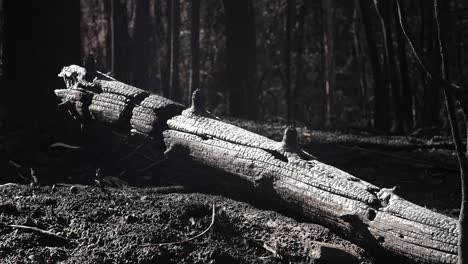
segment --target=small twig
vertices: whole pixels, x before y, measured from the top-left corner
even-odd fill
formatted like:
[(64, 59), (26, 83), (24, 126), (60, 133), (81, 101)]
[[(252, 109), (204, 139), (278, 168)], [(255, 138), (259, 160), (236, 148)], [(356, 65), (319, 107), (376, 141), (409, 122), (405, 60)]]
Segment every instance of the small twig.
[(269, 256), (260, 257), (260, 259), (267, 259), (272, 257), (280, 259), (282, 259), (282, 257), (277, 251), (275, 248), (269, 245), (265, 242), (261, 240), (253, 239), (251, 239), (254, 243), (260, 246), (270, 253), (272, 254)]
[(78, 146), (76, 146), (60, 142), (55, 142), (57, 143), (54, 143), (50, 145), (49, 144), (49, 149), (59, 148), (60, 147), (68, 149), (77, 150), (82, 149), (82, 147)]
[(50, 231), (48, 231), (38, 228), (29, 226), (21, 225), (9, 225), (10, 227), (23, 231), (28, 232), (32, 232), (40, 235), (47, 238), (52, 239), (50, 238), (55, 239), (59, 242), (61, 243), (68, 244), (69, 242), (70, 241), (66, 238), (54, 233)]
[(413, 54), (417, 61), (419, 65), (425, 73), (429, 78), (430, 79), (432, 79), (432, 75), (429, 71), (425, 64), (423, 63), (416, 50), (410, 38), (405, 29), (401, 12), (400, 3), (399, 5), (399, 0), (397, 0), (396, 3), (396, 5), (398, 13), (400, 27), (402, 31), (402, 32), (406, 39), (411, 49)]
[(282, 259), (281, 255), (279, 255), (279, 253), (274, 248), (270, 246), (265, 242), (264, 241), (262, 247), (267, 251), (271, 253), (273, 257), (280, 259)]
[(138, 170), (139, 174), (140, 173), (144, 172), (154, 167), (155, 166), (160, 164), (164, 162), (169, 158), (165, 157), (164, 158), (155, 162), (154, 162), (143, 168)]
[(159, 243), (145, 244), (139, 246), (141, 247), (162, 246), (177, 245), (186, 243), (194, 240), (202, 236), (208, 232), (212, 227), (214, 225), (215, 219), (215, 205), (213, 201), (212, 208), (212, 216), (210, 225), (204, 230), (200, 233), (192, 237), (182, 241), (171, 242)]

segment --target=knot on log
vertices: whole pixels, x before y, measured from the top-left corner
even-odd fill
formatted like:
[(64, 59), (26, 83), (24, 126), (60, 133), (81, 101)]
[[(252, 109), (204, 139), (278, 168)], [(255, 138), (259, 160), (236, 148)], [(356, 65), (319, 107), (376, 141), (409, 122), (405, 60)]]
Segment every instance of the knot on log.
[(291, 125), (286, 128), (284, 132), (283, 137), (281, 144), (281, 148), (282, 150), (291, 154), (297, 155), (300, 159), (305, 160), (315, 160), (316, 158), (312, 155), (306, 152), (300, 148), (298, 141), (298, 136), (297, 131), (294, 125)]
[(291, 125), (285, 129), (282, 141), (283, 147), (286, 149), (298, 149), (299, 147), (297, 137), (297, 132), (295, 126)]
[(394, 188), (382, 188), (377, 194), (377, 196), (380, 201), (382, 206), (384, 207), (388, 206), (390, 200), (393, 195), (395, 195), (395, 191), (399, 188), (396, 186), (392, 187)]
[(193, 92), (192, 97), (192, 103), (190, 107), (182, 112), (182, 115), (189, 117), (192, 116), (201, 116), (216, 119), (220, 119), (209, 112), (206, 110), (205, 97), (203, 91), (199, 89), (197, 89)]

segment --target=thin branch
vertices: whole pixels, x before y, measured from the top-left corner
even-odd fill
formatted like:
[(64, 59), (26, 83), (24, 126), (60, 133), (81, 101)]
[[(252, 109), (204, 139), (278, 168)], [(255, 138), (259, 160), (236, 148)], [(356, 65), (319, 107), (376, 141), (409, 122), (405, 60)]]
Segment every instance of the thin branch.
[(439, 19), (438, 10), (438, 1), (436, 0), (434, 0), (434, 16), (436, 24), (437, 37), (439, 48), (440, 57), (441, 61), (441, 75), (444, 80), (446, 78), (445, 69), (445, 61), (442, 43), (441, 39), (441, 35)]
[(412, 52), (416, 59), (419, 65), (429, 78), (429, 79), (433, 79), (432, 76), (432, 75), (428, 69), (422, 61), (417, 52), (412, 42), (405, 29), (402, 17), (401, 10), (399, 2), (399, 0), (396, 0), (397, 12), (398, 10), (399, 24), (401, 29), (408, 43), (411, 48)]
[(173, 242), (158, 243), (146, 244), (140, 245), (140, 247), (144, 247), (161, 246), (177, 245), (186, 243), (194, 240), (202, 236), (208, 232), (212, 227), (214, 225), (215, 219), (215, 205), (213, 201), (212, 208), (212, 213), (211, 222), (209, 226), (204, 230), (200, 233), (192, 237), (185, 240)]
[(68, 239), (64, 237), (49, 231), (48, 231), (34, 227), (22, 225), (9, 225), (10, 227), (23, 231), (28, 232), (32, 232), (42, 236), (46, 238), (53, 239), (62, 244), (68, 244), (69, 242), (69, 240)]
[[(460, 93), (463, 91), (463, 88), (445, 79), (446, 77), (444, 72), (441, 77), (434, 77), (435, 75), (431, 72), (428, 69), (421, 59), (416, 50), (414, 46), (412, 41), (406, 31), (404, 25), (400, 7), (399, 0), (396, 0), (396, 4), (398, 13), (400, 27), (411, 49), (412, 53), (416, 59), (419, 65), (426, 75), (430, 80), (437, 83), (441, 86), (448, 89), (451, 92), (457, 97), (458, 101), (463, 102), (461, 101), (465, 99), (460, 99), (464, 96)], [(438, 30), (438, 38), (440, 49), (442, 48), (440, 34), (440, 28)], [(436, 15), (437, 27), (439, 28), (438, 15)], [(441, 50), (442, 61), (444, 59), (443, 54)], [(442, 69), (446, 69), (444, 65)], [(435, 8), (438, 5), (435, 3)], [(437, 10), (434, 11), (437, 13)]]

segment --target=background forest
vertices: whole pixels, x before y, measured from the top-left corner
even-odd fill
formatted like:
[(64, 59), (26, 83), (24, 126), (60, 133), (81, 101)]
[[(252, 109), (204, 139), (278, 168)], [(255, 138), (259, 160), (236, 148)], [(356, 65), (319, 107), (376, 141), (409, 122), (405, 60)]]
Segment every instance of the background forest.
[[(401, 30), (395, 1), (343, 0), (302, 1), (284, 0), (257, 1), (247, 0), (231, 1), (227, 0), (179, 1), (151, 0), (112, 1), (104, 0), (52, 1), (22, 5), (19, 1), (3, 1), (1, 6), (0, 73), (12, 96), (25, 101), (27, 106), (51, 112), (50, 102), (55, 100), (52, 91), (61, 85), (56, 75), (64, 64), (80, 63), (84, 54), (95, 53), (99, 70), (111, 74), (120, 80), (187, 104), (192, 90), (202, 88), (208, 99), (209, 109), (216, 114), (258, 120), (300, 122), (312, 128), (372, 128), (378, 131), (401, 133), (434, 132), (447, 127), (442, 90), (428, 82), (425, 74), (420, 70)], [(449, 79), (466, 87), (467, 55), (465, 47), (468, 40), (468, 8), (462, 0), (441, 1), (439, 8)], [(404, 25), (423, 61), (433, 73), (441, 63), (432, 1), (400, 1)], [(12, 97), (7, 97), (2, 112), (5, 117), (7, 111), (20, 115), (25, 108), (18, 109), (17, 104), (7, 107)], [(32, 70), (27, 77), (23, 76), (28, 68)]]

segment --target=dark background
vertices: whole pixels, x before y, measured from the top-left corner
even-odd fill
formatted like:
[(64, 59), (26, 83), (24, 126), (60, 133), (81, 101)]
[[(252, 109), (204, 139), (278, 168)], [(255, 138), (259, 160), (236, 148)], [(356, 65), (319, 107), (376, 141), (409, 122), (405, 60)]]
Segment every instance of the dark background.
[[(22, 1), (2, 0), (0, 49), (2, 88), (1, 120), (26, 124), (28, 120), (46, 129), (54, 125), (56, 116), (53, 89), (63, 87), (57, 75), (63, 65), (81, 64), (83, 54), (95, 53), (101, 71), (113, 74), (117, 79), (188, 104), (191, 91), (198, 87), (205, 90), (209, 101), (210, 110), (218, 114), (258, 120), (281, 120), (285, 122), (300, 122), (312, 128), (356, 128), (398, 134), (447, 132), (447, 126), (441, 89), (430, 84), (418, 67), (401, 31), (394, 1), (379, 1), (378, 6), (367, 0), (346, 1), (342, 0), (325, 0), (316, 2), (283, 0), (267, 1), (173, 1), (155, 0), (133, 1), (87, 0), (75, 1)], [(438, 7), (442, 37), (450, 79), (462, 86), (466, 84), (466, 50), (468, 18), (466, 4), (459, 0), (441, 1)], [(400, 1), (404, 23), (417, 51), (429, 69), (439, 72), (440, 58), (433, 3), (425, 1)], [(192, 32), (199, 32), (199, 55), (195, 52)], [(194, 77), (199, 70), (199, 82)], [(198, 2), (199, 10), (193, 10)]]

